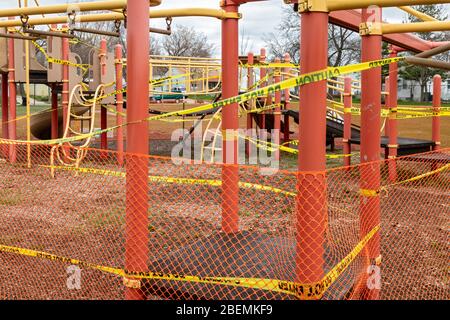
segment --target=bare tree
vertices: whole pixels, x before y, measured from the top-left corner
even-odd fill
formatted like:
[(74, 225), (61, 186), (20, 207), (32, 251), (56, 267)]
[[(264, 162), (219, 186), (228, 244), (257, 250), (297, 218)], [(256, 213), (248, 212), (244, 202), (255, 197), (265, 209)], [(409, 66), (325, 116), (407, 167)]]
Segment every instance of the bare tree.
[(330, 24), (328, 31), (329, 47), (328, 64), (335, 67), (340, 66), (346, 65), (360, 60), (360, 39), (358, 35), (352, 31), (335, 25)]
[(270, 56), (275, 57), (283, 57), (285, 53), (289, 53), (292, 60), (296, 63), (298, 63), (300, 59), (299, 41), (300, 31), (300, 26), (298, 14), (293, 11), (291, 7), (283, 7), (283, 16), (282, 21), (276, 28), (277, 32), (272, 32), (263, 36), (263, 39), (267, 45)]
[(240, 35), (239, 46), (240, 46), (239, 50), (239, 54), (242, 56), (247, 55), (253, 48), (253, 41), (251, 41), (251, 37), (248, 35), (247, 34), (245, 29), (243, 28), (242, 27), (240, 31)]
[(211, 57), (214, 50), (214, 45), (209, 42), (207, 37), (204, 33), (198, 32), (191, 28), (183, 26), (176, 27), (171, 36), (164, 39), (162, 43), (162, 48), (164, 53), (171, 56), (180, 56), (203, 57)]
[[(450, 77), (449, 73), (441, 70), (428, 68), (424, 67), (407, 65), (400, 69), (400, 74), (402, 78), (407, 80), (418, 81), (421, 89), (420, 100), (423, 101), (427, 100), (428, 88), (428, 84), (436, 74), (440, 74), (444, 80)], [(439, 20), (444, 21), (448, 19), (448, 11), (444, 5), (422, 5), (413, 7), (419, 11), (425, 13)], [(419, 33), (418, 36), (426, 40), (439, 42), (440, 41), (450, 41), (450, 32), (432, 32), (430, 33)], [(433, 58), (445, 61), (449, 61), (450, 55), (447, 51), (446, 53), (433, 57)], [(416, 16), (409, 15), (405, 22), (419, 22), (420, 20)]]
[[(283, 57), (284, 53), (289, 53), (295, 63), (298, 63), (300, 58), (300, 19), (299, 14), (290, 7), (283, 8), (283, 17), (282, 21), (277, 28), (278, 33), (270, 33), (263, 37), (268, 47), (271, 57)], [(328, 32), (329, 38), (329, 46), (328, 63), (332, 66), (339, 66), (348, 64), (359, 60), (359, 54), (360, 50), (359, 37), (352, 31), (330, 24)]]

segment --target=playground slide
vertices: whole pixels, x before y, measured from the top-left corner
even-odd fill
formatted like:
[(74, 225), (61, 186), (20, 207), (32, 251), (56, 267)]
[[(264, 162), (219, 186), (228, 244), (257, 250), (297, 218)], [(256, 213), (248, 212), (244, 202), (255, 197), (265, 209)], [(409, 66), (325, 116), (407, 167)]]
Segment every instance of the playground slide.
[[(51, 139), (51, 122), (52, 114), (51, 109), (47, 109), (43, 111), (36, 114), (31, 117), (31, 132), (35, 138), (42, 140), (47, 140)], [(63, 116), (61, 110), (58, 114), (58, 138), (62, 137), (64, 133)], [(71, 111), (78, 116), (82, 115), (89, 111), (90, 107), (77, 106)]]
[[(334, 138), (343, 137), (344, 131), (344, 124), (343, 120), (336, 118), (332, 118), (328, 116), (327, 119), (327, 131), (326, 135), (327, 139), (327, 145), (331, 144)], [(269, 130), (273, 128), (274, 118), (273, 114), (265, 114), (265, 128)], [(299, 121), (299, 111), (287, 110), (282, 112), (283, 114), (293, 118), (293, 119), (298, 125)], [(360, 127), (353, 124), (352, 127), (352, 138), (360, 138)], [(260, 126), (261, 118), (259, 117), (254, 117), (256, 122)], [(284, 123), (285, 122), (281, 121), (281, 131), (284, 131)]]

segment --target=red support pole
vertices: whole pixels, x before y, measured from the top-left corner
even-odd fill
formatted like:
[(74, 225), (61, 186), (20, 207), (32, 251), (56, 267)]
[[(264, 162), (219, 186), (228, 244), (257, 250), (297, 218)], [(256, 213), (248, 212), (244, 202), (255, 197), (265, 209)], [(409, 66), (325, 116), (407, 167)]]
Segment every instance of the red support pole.
[[(14, 39), (8, 39), (8, 68), (9, 74), (8, 78), (9, 88), (9, 99), (8, 128), (9, 140), (17, 140), (16, 121), (16, 111), (17, 107), (16, 96), (15, 71)], [(15, 163), (17, 158), (16, 145), (11, 144), (9, 148), (9, 159), (11, 163)], [(9, 18), (10, 20), (15, 18)]]
[[(352, 78), (346, 77), (344, 81), (344, 122), (343, 145), (343, 151), (345, 155), (351, 155), (351, 145), (350, 141), (351, 137), (352, 113), (351, 111), (352, 105)], [(349, 167), (351, 164), (351, 156), (344, 156), (344, 166)]]
[[(286, 143), (290, 141), (290, 133), (289, 122), (290, 118), (288, 114), (287, 113), (284, 117), (284, 137), (283, 142)], [(286, 111), (289, 110), (290, 106), (290, 89), (285, 89), (284, 91), (284, 95), (285, 103), (284, 108)], [(289, 54), (287, 52), (284, 57), (284, 62), (286, 63), (290, 63), (291, 58)], [(283, 73), (289, 74), (290, 72), (290, 68), (285, 68)], [(286, 74), (283, 78), (287, 79), (290, 77)]]
[(54, 84), (51, 87), (51, 103), (52, 107), (51, 122), (51, 139), (58, 139), (59, 134), (58, 121), (58, 99), (57, 86), (58, 85)]
[[(299, 133), (298, 177), (297, 186), (298, 190), (296, 220), (297, 237), (296, 246), (296, 280), (300, 283), (313, 283), (322, 279), (324, 275), (324, 247), (327, 216), (326, 175), (326, 143), (327, 81), (318, 82), (307, 84), (300, 87), (300, 94), (302, 101), (300, 106)], [(328, 45), (328, 13), (322, 12), (307, 12), (301, 14), (301, 58), (300, 65), (302, 74), (327, 69)]]
[[(65, 64), (63, 66), (62, 95), (62, 99), (63, 119), (63, 125), (65, 129), (65, 127), (69, 116), (68, 113), (69, 91), (69, 66)], [(62, 41), (62, 59), (66, 61), (70, 60), (69, 59), (69, 39), (67, 38), (63, 38)]]
[[(100, 52), (99, 56), (100, 62), (100, 70), (102, 77), (106, 75), (106, 59), (107, 47), (107, 43), (106, 39), (102, 39), (100, 43)], [(101, 107), (100, 112), (101, 131), (107, 129), (107, 109), (103, 107)], [(102, 134), (101, 132), (101, 149), (103, 150), (107, 150), (108, 148), (108, 141), (107, 132), (103, 132)]]
[[(385, 102), (384, 109), (386, 110), (389, 108), (390, 104), (390, 95), (389, 91), (390, 85), (390, 77), (388, 76), (386, 77), (385, 78), (385, 92), (388, 92), (387, 96), (385, 93)], [(384, 136), (389, 137), (389, 122), (386, 118), (384, 130)], [(388, 158), (388, 154), (386, 154), (385, 157)]]
[[(51, 118), (51, 139), (58, 139), (59, 137), (59, 123), (58, 96), (57, 89), (58, 85), (55, 83), (51, 85), (51, 105), (52, 109)], [(51, 27), (52, 28), (56, 29), (58, 27), (56, 24), (52, 24)], [(62, 68), (62, 64), (60, 67)], [(64, 127), (65, 123), (63, 123)]]
[[(389, 160), (388, 165), (389, 177), (391, 182), (395, 182), (397, 179), (396, 161), (398, 145), (398, 130), (397, 115), (398, 93), (398, 63), (393, 63), (389, 65), (390, 82), (389, 80), (389, 115), (388, 119), (389, 127), (389, 135), (388, 156)], [(392, 51), (390, 55), (391, 59), (397, 57), (397, 51)]]
[[(148, 31), (149, 27), (149, 0), (134, 0), (129, 2), (127, 10), (128, 14), (127, 50), (128, 74), (127, 119), (130, 124), (127, 127), (127, 152), (135, 154), (141, 154), (142, 156), (130, 155), (126, 160), (126, 232), (125, 255), (125, 267), (127, 271), (144, 272), (148, 270), (147, 262), (149, 253), (148, 215), (149, 201), (148, 171), (149, 167), (147, 156), (149, 152), (149, 127), (146, 119), (148, 115), (149, 85), (149, 56), (150, 48)], [(145, 293), (140, 289), (133, 286), (127, 286), (124, 297), (129, 300), (145, 299)]]
[(441, 123), (440, 113), (442, 94), (442, 79), (440, 75), (435, 75), (433, 79), (433, 107), (432, 130), (432, 140), (434, 143), (433, 150), (436, 151), (440, 149), (441, 141), (440, 131)]
[[(282, 92), (278, 90), (275, 94), (275, 102), (276, 106), (273, 113), (274, 117), (274, 127), (271, 136), (272, 143), (275, 143), (276, 145), (280, 145), (280, 140), (281, 118), (281, 104)], [(281, 82), (281, 68), (275, 68), (274, 71), (275, 73), (274, 78), (274, 82), (277, 83)], [(280, 151), (278, 148), (275, 152), (275, 160), (278, 161), (280, 160)], [(281, 62), (279, 58), (275, 59), (275, 63), (279, 63)]]
[[(361, 237), (365, 236), (374, 228), (380, 224), (380, 199), (379, 195), (380, 185), (380, 165), (378, 161), (380, 160), (380, 151), (381, 135), (380, 131), (381, 123), (381, 67), (368, 70), (362, 72), (361, 88), (362, 86), (361, 100), (361, 164), (372, 163), (361, 166), (361, 171), (360, 186), (361, 192), (360, 215), (360, 229)], [(362, 62), (382, 59), (382, 35), (366, 35), (362, 37)], [(378, 232), (368, 244), (368, 256), (374, 266), (380, 255), (380, 236)], [(381, 8), (362, 9), (362, 22), (368, 21), (381, 23), (381, 18), (382, 12)], [(378, 299), (380, 290), (373, 288), (366, 290), (363, 299)]]
[[(249, 52), (248, 57), (248, 66), (249, 64), (248, 71), (248, 88), (251, 88), (254, 84), (254, 76), (253, 67), (251, 67), (254, 63), (254, 54)], [(251, 113), (247, 114), (247, 134), (251, 134), (250, 133), (253, 127), (253, 115), (254, 114)], [(250, 153), (250, 142), (246, 140), (246, 154), (249, 158), (251, 156)], [(249, 103), (251, 108), (253, 108), (254, 101), (250, 101)]]
[[(5, 139), (9, 139), (8, 126), (8, 112), (9, 114), (8, 105), (8, 73), (2, 73), (2, 138)], [(8, 157), (8, 144), (7, 146), (6, 144), (2, 146), (2, 152), (4, 157)]]
[[(239, 196), (239, 169), (237, 165), (238, 154), (237, 131), (239, 127), (238, 110), (238, 104), (234, 103), (224, 107), (222, 112), (223, 118), (222, 128), (223, 130), (223, 158), (222, 181), (222, 230), (227, 233), (233, 233), (238, 231), (239, 227), (239, 210), (238, 206)], [(239, 91), (238, 77), (238, 19), (224, 19), (222, 22), (222, 73), (223, 81), (222, 98), (225, 99), (238, 95)], [(238, 12), (239, 6), (231, 0), (224, 0), (222, 7), (226, 12)]]
[[(260, 129), (264, 130), (266, 128), (265, 123), (265, 116), (264, 111), (263, 111), (259, 113), (260, 123)], [(260, 51), (260, 63), (263, 64), (265, 63), (266, 59), (266, 49), (262, 48)], [(260, 77), (261, 79), (265, 77), (267, 74), (267, 69), (265, 68), (260, 68)], [(268, 84), (268, 81), (265, 81), (260, 85), (263, 86), (263, 87)], [(263, 137), (258, 137), (261, 138)]]
[(123, 88), (123, 73), (122, 50), (122, 45), (118, 44), (115, 48), (115, 52), (116, 64), (115, 63), (116, 71), (116, 89), (118, 93), (116, 95), (116, 109), (117, 113), (116, 120), (118, 128), (116, 132), (117, 136), (116, 142), (117, 144), (117, 152), (118, 150), (117, 159), (118, 163), (122, 166), (124, 161), (123, 156), (124, 146), (123, 127), (122, 129), (123, 121), (123, 116), (121, 115), (123, 112), (123, 94), (121, 91)]

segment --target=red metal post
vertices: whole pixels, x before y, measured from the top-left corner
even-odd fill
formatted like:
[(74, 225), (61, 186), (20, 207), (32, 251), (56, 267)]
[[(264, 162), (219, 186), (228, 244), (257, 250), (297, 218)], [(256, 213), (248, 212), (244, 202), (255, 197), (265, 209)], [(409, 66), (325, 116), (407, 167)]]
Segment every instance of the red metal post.
[[(8, 112), (9, 114), (8, 105), (8, 73), (2, 73), (2, 138), (5, 139), (9, 139), (8, 128)], [(2, 146), (2, 152), (4, 157), (7, 157), (8, 153), (8, 147), (6, 144)]]
[(440, 133), (441, 121), (440, 113), (442, 94), (442, 79), (440, 75), (435, 75), (433, 79), (433, 107), (432, 130), (432, 140), (434, 144), (433, 150), (436, 151), (440, 149), (441, 141)]
[[(149, 251), (148, 244), (149, 240), (148, 227), (149, 190), (148, 179), (149, 160), (147, 156), (149, 152), (149, 125), (145, 120), (148, 116), (149, 84), (149, 56), (150, 52), (149, 37), (149, 19), (148, 15), (149, 9), (149, 0), (134, 0), (129, 2), (127, 10), (128, 14), (127, 51), (128, 74), (127, 117), (129, 124), (127, 128), (127, 151), (134, 154), (139, 154), (143, 156), (131, 155), (126, 160), (126, 232), (125, 255), (125, 267), (127, 271), (143, 272), (148, 270), (147, 262)], [(140, 289), (129, 286), (125, 292), (125, 298), (130, 300), (145, 299), (144, 292)]]
[[(285, 114), (284, 119), (284, 137), (283, 142), (285, 143), (290, 141), (290, 131), (289, 124), (290, 118), (288, 114)], [(289, 110), (290, 106), (290, 89), (285, 89), (284, 91), (284, 95), (285, 103), (284, 108), (286, 111)], [(286, 63), (290, 63), (291, 58), (289, 54), (287, 52), (284, 57), (284, 62)], [(284, 68), (284, 73), (289, 74), (291, 69), (289, 68)], [(287, 79), (290, 77), (286, 74), (283, 78)]]
[[(238, 204), (239, 198), (239, 169), (237, 165), (238, 154), (237, 131), (239, 127), (238, 114), (238, 104), (234, 103), (224, 107), (222, 112), (223, 146), (222, 192), (222, 230), (227, 233), (237, 232), (239, 228)], [(238, 95), (239, 91), (238, 77), (238, 19), (224, 19), (222, 22), (222, 72), (223, 82), (222, 95), (223, 99), (229, 98)], [(231, 0), (224, 0), (222, 8), (227, 12), (238, 12), (239, 5)]]
[[(352, 113), (351, 111), (352, 105), (352, 78), (346, 77), (344, 81), (344, 122), (343, 145), (343, 151), (344, 155), (351, 155), (351, 145), (350, 141), (351, 137)], [(344, 156), (344, 166), (349, 167), (351, 164), (351, 156)]]
[[(58, 112), (59, 114), (58, 105), (58, 96), (57, 89), (58, 85), (54, 82), (51, 86), (51, 105), (52, 109), (51, 118), (51, 139), (58, 139), (59, 137), (59, 125)], [(50, 28), (57, 29), (58, 26), (56, 24), (52, 24)], [(62, 68), (62, 64), (60, 67)], [(63, 122), (63, 126), (65, 125)]]
[[(324, 247), (327, 216), (326, 175), (326, 140), (327, 82), (323, 81), (312, 83), (300, 87), (300, 94), (302, 101), (300, 106), (299, 133), (298, 179), (297, 186), (298, 190), (296, 220), (297, 237), (296, 246), (296, 280), (300, 283), (313, 283), (322, 279), (324, 275)], [(322, 12), (307, 12), (301, 14), (301, 58), (300, 65), (302, 74), (327, 69), (328, 55), (328, 13)]]
[[(366, 236), (372, 229), (380, 224), (380, 199), (379, 195), (380, 185), (380, 164), (376, 161), (380, 160), (380, 151), (381, 135), (380, 131), (381, 123), (381, 67), (363, 71), (361, 83), (362, 90), (361, 99), (361, 163), (372, 163), (361, 166), (361, 176), (360, 181), (361, 197), (360, 210), (361, 237)], [(362, 37), (362, 62), (382, 59), (382, 35), (366, 35)], [(380, 237), (378, 232), (368, 244), (368, 255), (374, 265), (376, 260), (380, 255)], [(382, 12), (381, 8), (362, 9), (362, 22), (381, 22), (381, 18)], [(365, 291), (364, 299), (378, 299), (379, 295), (379, 289), (369, 289)]]
[[(254, 74), (253, 67), (251, 67), (254, 63), (254, 54), (249, 52), (248, 57), (248, 84), (248, 88), (251, 88), (254, 84)], [(251, 134), (250, 133), (253, 127), (253, 115), (254, 114), (251, 113), (247, 114), (247, 134)], [(246, 154), (249, 158), (250, 156), (250, 142), (246, 140)], [(253, 107), (253, 101), (250, 101), (250, 107)]]
[[(62, 94), (62, 98), (63, 120), (63, 126), (65, 126), (67, 121), (68, 113), (69, 91), (69, 66), (65, 64), (63, 66)], [(69, 39), (67, 38), (63, 38), (62, 41), (62, 59), (66, 61), (70, 60), (69, 59)]]
[(123, 88), (123, 73), (122, 50), (122, 45), (118, 44), (115, 48), (115, 56), (116, 60), (115, 64), (116, 70), (116, 89), (118, 93), (116, 95), (116, 109), (117, 113), (116, 120), (118, 128), (116, 132), (117, 136), (116, 142), (117, 144), (117, 152), (118, 150), (117, 158), (119, 165), (123, 165), (124, 138), (123, 135), (123, 127), (121, 127), (123, 124), (123, 116), (121, 115), (123, 112), (123, 94), (121, 91)]
[[(100, 52), (99, 56), (100, 62), (100, 70), (102, 77), (105, 76), (106, 72), (106, 61), (107, 47), (107, 43), (106, 39), (102, 39), (100, 43)], [(100, 113), (101, 130), (103, 130), (107, 129), (107, 109), (101, 106)], [(101, 149), (103, 150), (107, 150), (108, 148), (108, 141), (107, 132), (103, 132), (101, 135)]]
[[(282, 92), (278, 90), (275, 94), (275, 102), (276, 106), (273, 113), (274, 117), (274, 127), (271, 136), (272, 143), (275, 143), (276, 145), (280, 145), (280, 140), (281, 118), (281, 106), (280, 108), (281, 102)], [(274, 71), (275, 72), (274, 77), (274, 82), (277, 83), (281, 82), (281, 68), (275, 68)], [(280, 160), (280, 151), (278, 148), (275, 152), (275, 160), (278, 161)], [(279, 63), (281, 62), (279, 58), (275, 59), (275, 63)]]
[[(260, 129), (265, 130), (266, 126), (265, 125), (265, 115), (264, 111), (263, 111), (259, 113), (260, 123)], [(266, 60), (266, 49), (262, 48), (260, 51), (260, 64), (264, 64)], [(265, 77), (267, 74), (267, 69), (263, 67), (261, 67), (260, 70), (260, 77), (261, 79)], [(260, 84), (263, 86), (263, 87), (269, 83), (268, 81), (265, 81)], [(261, 138), (263, 137), (258, 137)]]
[[(385, 92), (386, 92), (389, 94), (385, 94), (385, 99), (384, 110), (386, 110), (389, 108), (390, 104), (390, 95), (389, 91), (390, 85), (390, 77), (388, 76), (386, 77), (385, 78)], [(384, 136), (389, 137), (389, 122), (386, 117), (384, 132)], [(388, 154), (385, 154), (386, 158), (388, 158)]]
[(53, 84), (51, 87), (51, 103), (52, 107), (51, 122), (51, 139), (58, 139), (59, 132), (58, 123), (58, 101), (57, 84)]
[[(16, 96), (15, 71), (14, 39), (8, 39), (8, 68), (9, 74), (8, 78), (9, 88), (9, 98), (8, 129), (9, 139), (13, 140), (17, 140), (16, 121), (16, 111), (17, 107)], [(11, 144), (9, 148), (9, 159), (11, 163), (15, 163), (17, 158), (16, 145)], [(8, 19), (14, 19), (13, 17)]]
[[(398, 93), (398, 63), (393, 63), (389, 65), (390, 82), (389, 80), (389, 115), (388, 119), (389, 127), (389, 132), (388, 159), (389, 157), (388, 168), (390, 181), (395, 182), (397, 179), (396, 161), (398, 145), (398, 130), (397, 115)], [(390, 55), (391, 59), (397, 57), (397, 51), (392, 51)]]

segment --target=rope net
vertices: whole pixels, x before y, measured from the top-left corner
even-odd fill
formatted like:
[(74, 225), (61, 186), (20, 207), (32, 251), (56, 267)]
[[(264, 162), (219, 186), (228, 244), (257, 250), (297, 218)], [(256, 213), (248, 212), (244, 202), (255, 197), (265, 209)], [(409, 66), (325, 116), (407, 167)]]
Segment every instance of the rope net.
[[(90, 149), (78, 167), (50, 163), (51, 146), (32, 145), (32, 166), (27, 166), (27, 144), (4, 145), (0, 146), (3, 157), (0, 164), (0, 299), (120, 299), (138, 296), (150, 299), (449, 299), (449, 258), (448, 235), (450, 223), (449, 208), (450, 173), (449, 168), (450, 149), (392, 160), (329, 170), (323, 173), (263, 172), (258, 168), (240, 166), (223, 170), (222, 165), (174, 164), (171, 159)], [(223, 218), (223, 211), (238, 213), (238, 223), (234, 217)], [(237, 196), (222, 192), (225, 185), (227, 190), (238, 188)], [(62, 156), (76, 153), (77, 149), (68, 147)]]

